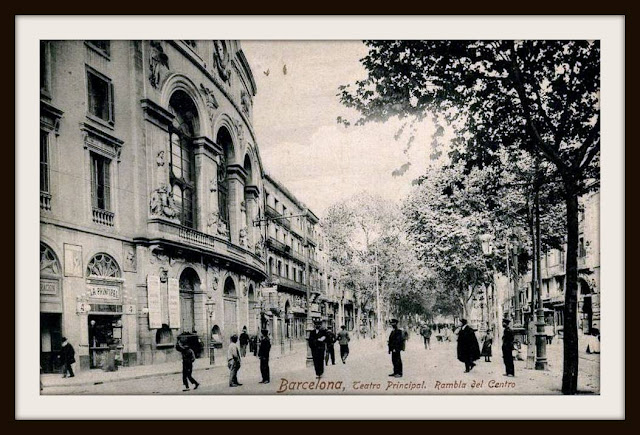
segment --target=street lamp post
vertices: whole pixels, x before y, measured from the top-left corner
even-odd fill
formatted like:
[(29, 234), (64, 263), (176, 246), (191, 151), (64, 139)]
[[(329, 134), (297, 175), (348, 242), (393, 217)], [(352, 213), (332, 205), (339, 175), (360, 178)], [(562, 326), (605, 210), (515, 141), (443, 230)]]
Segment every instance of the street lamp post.
[(207, 319), (207, 333), (206, 338), (207, 336), (206, 344), (208, 349), (209, 357), (209, 364), (214, 366), (215, 360), (215, 353), (212, 347), (212, 339), (211, 322), (213, 319), (215, 303), (210, 297), (205, 304), (206, 305)]
[(378, 245), (376, 239), (375, 248), (375, 265), (376, 287), (376, 334), (381, 344), (380, 338), (382, 337), (381, 322), (381, 313), (380, 300), (379, 281), (378, 258)]

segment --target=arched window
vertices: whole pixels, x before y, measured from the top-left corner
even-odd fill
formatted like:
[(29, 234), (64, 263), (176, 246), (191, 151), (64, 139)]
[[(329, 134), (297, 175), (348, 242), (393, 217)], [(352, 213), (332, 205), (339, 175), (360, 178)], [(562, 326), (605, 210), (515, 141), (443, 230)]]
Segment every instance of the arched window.
[(87, 277), (92, 278), (121, 278), (121, 271), (116, 261), (110, 256), (104, 253), (98, 253), (89, 262), (87, 268)]
[(188, 227), (195, 228), (196, 181), (195, 166), (195, 158), (192, 143), (197, 124), (197, 110), (192, 100), (182, 91), (175, 91), (170, 100), (170, 111), (176, 117), (170, 130), (170, 140), (171, 152), (170, 165), (171, 169), (170, 176), (173, 195), (178, 211), (181, 224)]
[(230, 297), (234, 297), (236, 296), (236, 292), (235, 285), (232, 278), (228, 277), (225, 282), (224, 291), (224, 295)]
[(45, 243), (40, 243), (40, 273), (41, 277), (45, 276), (57, 278), (61, 276), (60, 265), (55, 255), (51, 249)]
[(218, 181), (218, 194), (219, 216), (222, 221), (229, 227), (229, 184), (227, 166), (233, 157), (233, 144), (231, 136), (229, 132), (225, 127), (221, 127), (217, 135), (216, 142), (223, 150), (220, 160), (217, 177)]
[(269, 274), (271, 274), (271, 276), (274, 272), (274, 262), (273, 258), (270, 257), (268, 261), (269, 263)]

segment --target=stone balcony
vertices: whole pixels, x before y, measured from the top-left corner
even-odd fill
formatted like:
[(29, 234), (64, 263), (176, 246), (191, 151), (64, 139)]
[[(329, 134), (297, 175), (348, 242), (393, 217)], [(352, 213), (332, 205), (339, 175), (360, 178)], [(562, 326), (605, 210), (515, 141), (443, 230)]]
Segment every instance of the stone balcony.
[(298, 282), (272, 273), (269, 277), (272, 282), (276, 283), (279, 287), (283, 287), (287, 289), (294, 290), (301, 292), (306, 294), (307, 286), (303, 283)]
[(229, 261), (243, 267), (247, 267), (264, 278), (266, 275), (265, 261), (254, 253), (240, 246), (235, 245), (227, 239), (204, 233), (195, 229), (183, 226), (177, 223), (168, 221), (163, 219), (150, 219), (148, 222), (148, 239), (153, 243), (161, 243), (182, 249), (186, 249)]

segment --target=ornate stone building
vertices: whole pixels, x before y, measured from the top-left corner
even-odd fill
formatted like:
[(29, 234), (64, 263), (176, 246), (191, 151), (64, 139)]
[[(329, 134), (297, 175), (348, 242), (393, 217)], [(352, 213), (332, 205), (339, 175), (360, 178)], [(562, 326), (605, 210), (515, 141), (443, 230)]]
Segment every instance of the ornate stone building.
[(179, 358), (173, 347), (180, 333), (206, 348), (210, 341), (226, 344), (229, 336), (244, 327), (257, 330), (257, 307), (261, 285), (267, 277), (265, 240), (254, 221), (265, 214), (263, 169), (252, 123), (252, 100), (256, 93), (255, 81), (239, 43), (234, 41), (42, 41), (41, 50), (40, 204), (41, 208), (41, 352), (44, 371), (57, 371), (55, 355), (64, 334), (76, 348), (80, 369), (101, 366), (109, 349), (123, 365), (150, 364)]

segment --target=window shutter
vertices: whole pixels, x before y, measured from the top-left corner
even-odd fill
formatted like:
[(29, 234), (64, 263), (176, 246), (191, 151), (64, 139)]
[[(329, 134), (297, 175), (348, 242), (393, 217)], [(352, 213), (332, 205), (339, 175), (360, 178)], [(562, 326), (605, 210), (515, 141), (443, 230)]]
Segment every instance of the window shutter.
[(114, 97), (114, 87), (112, 82), (108, 82), (109, 92), (109, 120), (111, 123), (115, 123), (115, 118)]
[(104, 182), (104, 204), (105, 210), (111, 211), (110, 200), (110, 164), (107, 160), (103, 160)]
[(92, 206), (96, 209), (98, 204), (97, 191), (97, 161), (94, 155), (91, 155), (91, 186)]

